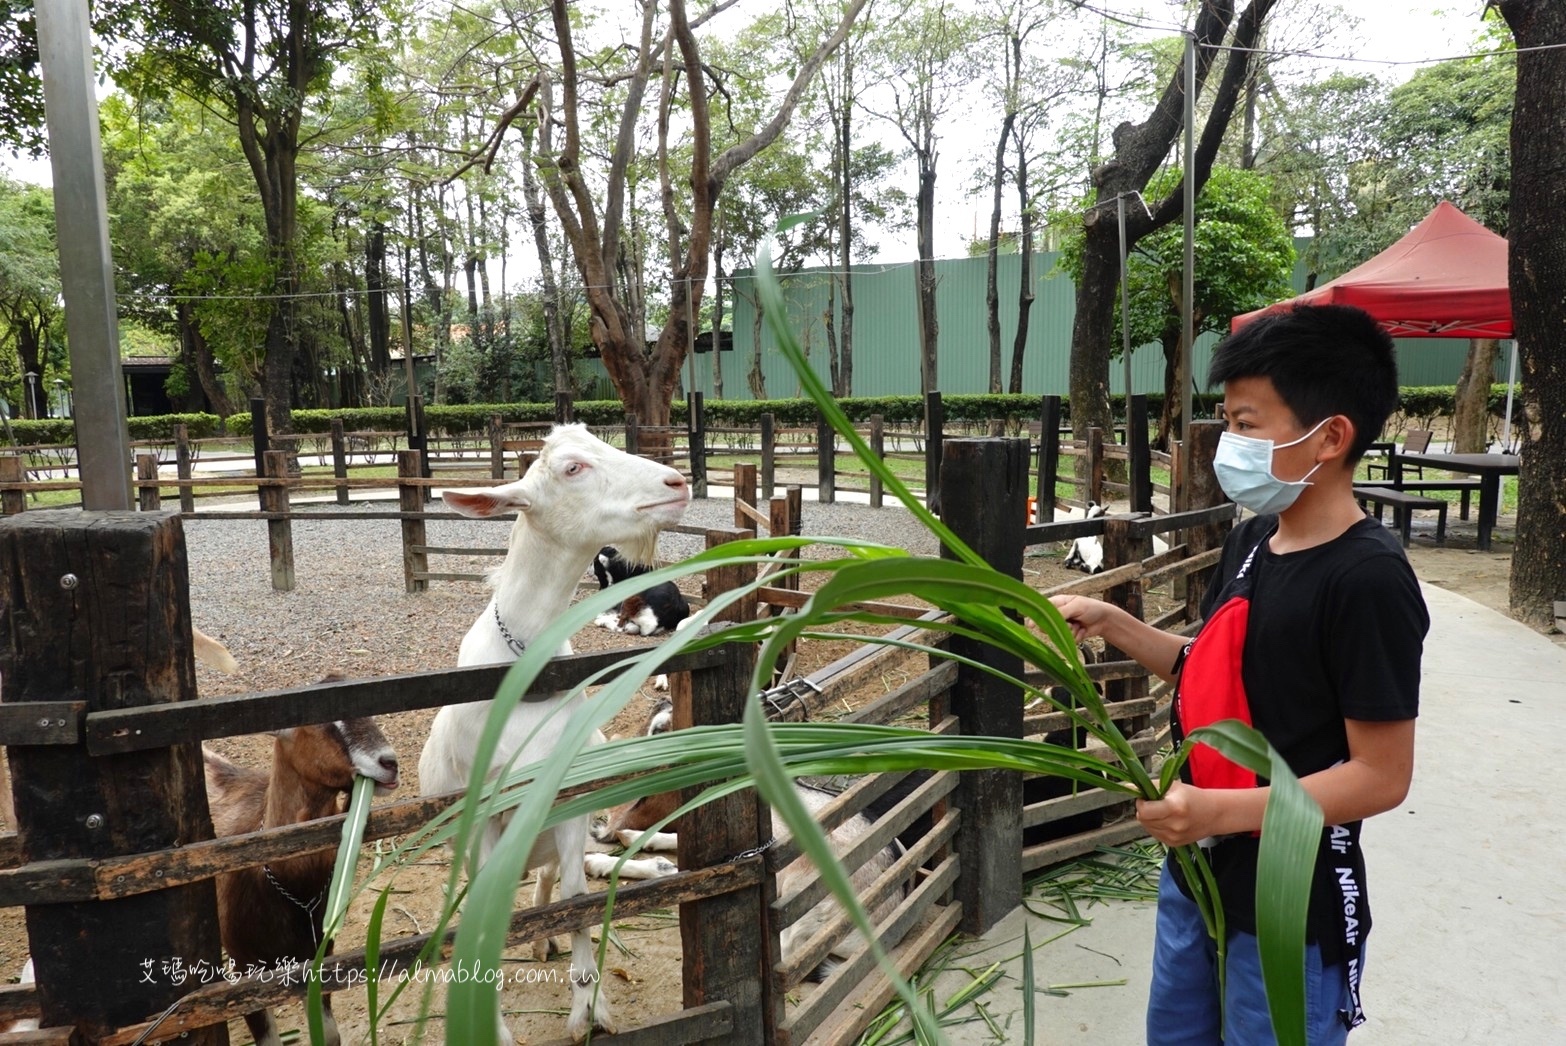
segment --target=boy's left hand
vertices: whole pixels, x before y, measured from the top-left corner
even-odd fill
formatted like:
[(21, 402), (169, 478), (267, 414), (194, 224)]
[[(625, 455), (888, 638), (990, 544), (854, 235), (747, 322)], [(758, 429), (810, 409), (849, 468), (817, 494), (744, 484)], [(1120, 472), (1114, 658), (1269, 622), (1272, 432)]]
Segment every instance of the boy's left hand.
[(1171, 848), (1194, 843), (1203, 838), (1221, 833), (1215, 830), (1212, 796), (1208, 791), (1176, 780), (1160, 800), (1136, 800), (1136, 815), (1139, 822), (1153, 838)]

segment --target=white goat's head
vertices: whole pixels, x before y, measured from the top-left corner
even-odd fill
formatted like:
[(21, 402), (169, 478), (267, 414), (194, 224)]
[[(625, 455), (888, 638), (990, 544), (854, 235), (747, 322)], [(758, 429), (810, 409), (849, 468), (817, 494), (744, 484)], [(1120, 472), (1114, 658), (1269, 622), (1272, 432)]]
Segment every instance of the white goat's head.
[(482, 490), (443, 492), (446, 505), (467, 516), (486, 517), (515, 510), (519, 513), (517, 526), (550, 536), (558, 544), (580, 553), (584, 564), (604, 545), (617, 545), (634, 562), (654, 562), (657, 530), (680, 521), (691, 494), (682, 475), (670, 467), (620, 451), (595, 437), (581, 424), (556, 426), (544, 442), (540, 455), (523, 478), (503, 486)]

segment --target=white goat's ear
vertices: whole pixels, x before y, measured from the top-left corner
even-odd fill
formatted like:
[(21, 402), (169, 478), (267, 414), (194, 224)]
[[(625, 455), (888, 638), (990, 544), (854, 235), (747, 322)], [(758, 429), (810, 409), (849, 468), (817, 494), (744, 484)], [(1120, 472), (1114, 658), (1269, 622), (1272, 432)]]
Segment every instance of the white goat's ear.
[(490, 490), (472, 491), (447, 490), (442, 493), (442, 497), (447, 506), (465, 516), (486, 518), (512, 511), (527, 511), (531, 506), (531, 499), (521, 490), (508, 486)]

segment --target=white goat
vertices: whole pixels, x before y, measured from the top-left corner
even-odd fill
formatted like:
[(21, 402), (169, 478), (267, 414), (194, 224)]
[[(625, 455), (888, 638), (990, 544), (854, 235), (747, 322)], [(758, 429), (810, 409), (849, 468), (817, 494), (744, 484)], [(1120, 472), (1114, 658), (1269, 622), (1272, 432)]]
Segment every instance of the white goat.
[[(627, 454), (593, 437), (582, 425), (556, 426), (527, 474), (516, 482), (485, 490), (444, 492), (446, 505), (466, 515), (485, 517), (516, 510), (507, 558), (490, 579), (496, 593), (462, 640), (458, 666), (513, 661), (569, 604), (579, 579), (601, 546), (618, 545), (637, 562), (653, 562), (657, 530), (680, 520), (691, 496), (683, 476), (672, 468)], [(419, 762), (420, 792), (430, 796), (466, 787), (471, 773), (474, 753), (489, 712), (489, 701), (443, 707), (436, 716)], [(517, 765), (540, 760), (555, 748), (572, 712), (585, 696), (519, 703), (509, 718), (489, 770), (492, 775), (515, 756)], [(537, 870), (536, 903), (547, 903), (558, 873), (563, 900), (587, 892), (584, 862), (589, 819), (582, 817), (560, 825), (538, 838), (527, 866)], [(585, 1037), (590, 1023), (612, 1033), (615, 1024), (598, 983), (599, 974), (588, 929), (582, 927), (572, 934), (572, 1004), (566, 1030), (575, 1040)], [(480, 844), (480, 861), (488, 857), (505, 826), (501, 817), (486, 825)], [(497, 1012), (502, 1042), (511, 1035)], [(535, 944), (535, 954), (547, 955), (548, 941)], [(557, 653), (572, 652), (568, 642)]]

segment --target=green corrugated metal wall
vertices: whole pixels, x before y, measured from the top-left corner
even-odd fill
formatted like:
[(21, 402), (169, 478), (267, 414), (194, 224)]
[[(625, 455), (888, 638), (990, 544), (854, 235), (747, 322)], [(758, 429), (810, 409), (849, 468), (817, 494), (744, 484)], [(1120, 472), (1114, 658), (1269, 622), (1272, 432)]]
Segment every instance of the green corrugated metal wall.
[[(855, 309), (853, 394), (860, 396), (918, 394), (920, 381), (913, 263), (854, 266)], [(988, 388), (988, 340), (985, 302), (986, 264), (983, 257), (937, 260), (940, 371), (939, 386), (947, 394), (982, 393)], [(1032, 394), (1066, 393), (1074, 288), (1068, 276), (1055, 270), (1056, 253), (1036, 254), (1034, 273), (1035, 300), (1031, 308), (1023, 390)], [(825, 380), (829, 374), (824, 320), (832, 275), (826, 270), (806, 270), (782, 278), (792, 327), (800, 334), (815, 369)], [(1469, 342), (1456, 339), (1398, 339), (1400, 383), (1405, 386), (1454, 384), (1461, 370)], [(748, 272), (740, 271), (728, 300), (733, 317), (734, 351), (722, 354), (724, 399), (751, 399), (747, 378), (753, 351), (754, 286)], [(1015, 336), (1020, 257), (1006, 254), (999, 259), (1002, 338), (1002, 386), (1009, 381), (1012, 340)], [(762, 362), (768, 398), (790, 398), (801, 394), (797, 379), (776, 349), (771, 333), (762, 327)], [(1160, 391), (1163, 379), (1162, 352), (1155, 343), (1133, 352), (1133, 391)], [(713, 397), (712, 353), (695, 355), (695, 387)], [(1195, 366), (1199, 379), (1204, 373), (1216, 335), (1198, 337)], [(1122, 391), (1122, 366), (1117, 359), (1110, 368), (1112, 392)], [(1295, 290), (1304, 290), (1304, 265), (1295, 265)], [(1496, 381), (1505, 381), (1505, 354), (1497, 363)]]

